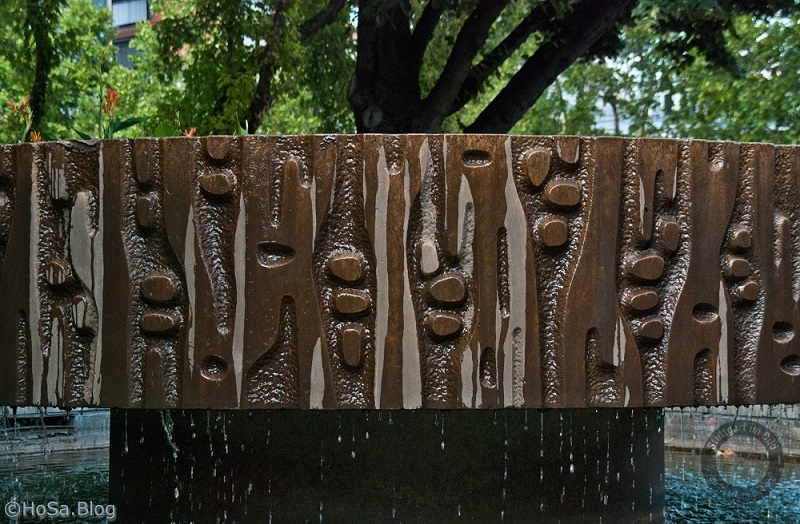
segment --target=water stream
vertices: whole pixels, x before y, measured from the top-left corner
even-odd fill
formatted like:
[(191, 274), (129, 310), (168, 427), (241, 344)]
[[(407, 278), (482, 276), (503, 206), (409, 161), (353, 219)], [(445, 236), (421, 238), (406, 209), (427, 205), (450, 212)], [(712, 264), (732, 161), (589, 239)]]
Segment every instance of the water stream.
[[(666, 446), (665, 456), (666, 522), (800, 523), (800, 422), (797, 405), (756, 408), (704, 408), (666, 411), (664, 434)], [(56, 444), (60, 436), (44, 436), (32, 446), (31, 439), (0, 439), (0, 502), (21, 501), (54, 501), (74, 507), (83, 500), (106, 505), (108, 498), (108, 448), (64, 451)], [(761, 501), (743, 501), (712, 490), (702, 473), (700, 452), (712, 431), (733, 420), (746, 420), (765, 426), (780, 439), (785, 454), (781, 479)], [(760, 455), (765, 449), (757, 439), (742, 434), (729, 438), (716, 457), (717, 468), (724, 481), (734, 487), (752, 489), (768, 471), (768, 464)], [(442, 453), (446, 452), (448, 413), (442, 412), (436, 419)], [(340, 428), (335, 445), (349, 446), (354, 444), (357, 436), (355, 427), (344, 429), (344, 439)], [(225, 414), (208, 416), (205, 424), (192, 425), (192, 431), (202, 432), (213, 423), (225, 425)], [(505, 507), (507, 473), (504, 473), (500, 496)], [(324, 453), (320, 453), (319, 476), (323, 479), (326, 461)], [(377, 420), (392, 424), (391, 414), (377, 412)], [(172, 430), (172, 420), (164, 414), (164, 432), (169, 435)], [(508, 441), (506, 437), (503, 460), (504, 472), (508, 469)], [(561, 430), (563, 445), (568, 445), (572, 435)], [(54, 522), (86, 522), (86, 519), (53, 519)], [(597, 496), (590, 486), (584, 489), (584, 497)], [(507, 436), (508, 428), (502, 413), (494, 423), (504, 424)], [(564, 463), (564, 470), (574, 474), (572, 463)], [(225, 432), (224, 447), (220, 452), (228, 453), (228, 440)], [(497, 517), (500, 522), (506, 517), (504, 508)], [(359, 433), (358, 438), (369, 439), (368, 433)], [(320, 503), (320, 521), (326, 508)], [(103, 519), (88, 520), (97, 523)]]

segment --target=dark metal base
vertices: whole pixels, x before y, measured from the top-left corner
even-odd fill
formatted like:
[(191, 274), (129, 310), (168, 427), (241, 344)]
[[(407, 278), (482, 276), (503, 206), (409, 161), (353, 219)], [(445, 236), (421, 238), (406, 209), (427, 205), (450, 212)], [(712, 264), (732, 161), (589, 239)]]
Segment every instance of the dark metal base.
[(117, 505), (118, 522), (433, 522), (467, 521), (474, 522), (566, 522), (663, 521), (664, 498), (663, 413), (660, 409), (631, 409), (407, 411), (303, 411), (117, 410), (111, 412), (110, 502)]

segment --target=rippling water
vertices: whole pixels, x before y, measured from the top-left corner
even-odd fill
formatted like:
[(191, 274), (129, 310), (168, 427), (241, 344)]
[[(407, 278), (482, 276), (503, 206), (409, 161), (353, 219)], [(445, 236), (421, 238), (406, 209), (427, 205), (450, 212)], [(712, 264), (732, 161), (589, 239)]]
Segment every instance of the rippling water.
[[(69, 451), (47, 452), (24, 455), (7, 454), (0, 459), (0, 501), (4, 504), (12, 501), (25, 502), (44, 505), (52, 501), (57, 501), (59, 505), (66, 505), (74, 513), (79, 503), (108, 504), (108, 448), (82, 451)], [(102, 522), (104, 519), (68, 518), (45, 518), (41, 522), (75, 523), (82, 522)], [(34, 518), (21, 520), (35, 522), (40, 521)]]
[[(666, 522), (676, 524), (688, 522), (749, 523), (758, 524), (768, 522), (787, 524), (800, 523), (800, 463), (785, 463), (781, 482), (764, 498), (755, 502), (745, 502), (718, 494), (709, 487), (702, 475), (700, 454), (667, 451), (665, 455)], [(745, 488), (756, 485), (766, 472), (766, 461), (740, 457), (718, 458), (718, 468), (725, 481), (734, 486)]]
[[(666, 522), (675, 524), (689, 522), (761, 523), (766, 522), (800, 524), (800, 464), (786, 462), (782, 480), (768, 496), (758, 502), (744, 502), (720, 496), (709, 488), (702, 476), (699, 454), (667, 451), (665, 455)], [(99, 504), (106, 504), (108, 495), (108, 449), (74, 452), (55, 452), (21, 456), (7, 455), (0, 458), (0, 502), (13, 500), (45, 502), (55, 500), (74, 508), (79, 501), (92, 501)], [(719, 466), (721, 473), (731, 484), (744, 487), (755, 484), (767, 470), (763, 461), (740, 457), (726, 458)], [(83, 519), (59, 519), (54, 522), (87, 522)]]

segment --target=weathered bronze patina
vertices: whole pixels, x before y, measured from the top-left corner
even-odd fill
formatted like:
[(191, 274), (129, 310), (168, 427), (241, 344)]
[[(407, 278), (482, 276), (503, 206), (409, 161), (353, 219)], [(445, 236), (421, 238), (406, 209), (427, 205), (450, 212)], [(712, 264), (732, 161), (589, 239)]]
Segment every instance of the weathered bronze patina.
[(447, 408), (637, 406), (800, 402), (800, 309), (800, 147), (675, 140), (519, 136), (361, 135), (357, 136), (262, 136), (121, 140), (0, 146), (0, 403), (73, 406), (260, 408)]

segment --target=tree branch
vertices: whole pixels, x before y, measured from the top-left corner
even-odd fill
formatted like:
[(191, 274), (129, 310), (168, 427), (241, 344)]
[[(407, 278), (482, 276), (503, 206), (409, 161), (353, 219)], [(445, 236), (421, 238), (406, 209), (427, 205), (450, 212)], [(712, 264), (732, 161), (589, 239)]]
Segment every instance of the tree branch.
[(433, 131), (437, 130), (448, 113), (449, 109), (458, 95), (471, 68), (472, 60), (482, 48), (486, 41), (491, 26), (510, 0), (480, 0), (477, 6), (464, 22), (445, 66), (438, 80), (427, 98), (423, 101), (419, 115), (420, 119), (425, 119), (414, 126), (416, 131)]
[(247, 128), (249, 133), (255, 133), (262, 121), (265, 113), (272, 106), (271, 84), (273, 73), (271, 61), (265, 60), (259, 68), (259, 78), (255, 92), (252, 98), (248, 111), (247, 119), (245, 123), (240, 122), (240, 126)]
[(476, 96), (484, 82), (490, 77), (496, 73), (499, 68), (533, 33), (541, 31), (551, 24), (556, 12), (551, 2), (545, 2), (540, 4), (527, 15), (508, 35), (504, 40), (489, 53), (484, 56), (480, 63), (472, 67), (454, 103), (449, 110), (449, 114), (455, 113)]
[(300, 39), (304, 40), (311, 36), (335, 20), (345, 4), (345, 0), (328, 0), (326, 6), (320, 10), (317, 14), (302, 24), (299, 29)]
[(444, 10), (443, 3), (436, 0), (430, 0), (426, 6), (415, 27), (411, 39), (411, 45), (414, 61), (420, 65), (426, 49), (433, 35), (435, 29)]
[(613, 29), (618, 23), (629, 17), (636, 0), (583, 0), (565, 19), (561, 29), (547, 42), (538, 49), (470, 126), (464, 130), (469, 133), (507, 133), (513, 126), (535, 102), (552, 82), (581, 56), (608, 31)]

